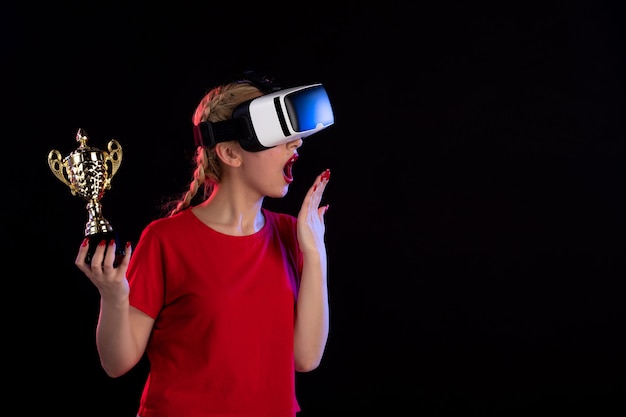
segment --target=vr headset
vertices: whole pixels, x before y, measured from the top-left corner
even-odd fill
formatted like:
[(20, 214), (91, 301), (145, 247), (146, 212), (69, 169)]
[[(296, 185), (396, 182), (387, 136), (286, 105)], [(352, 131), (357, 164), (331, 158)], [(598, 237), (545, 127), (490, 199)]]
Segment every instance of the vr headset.
[[(234, 111), (231, 119), (217, 122), (203, 122), (194, 127), (195, 146), (212, 146), (219, 142), (237, 140), (246, 151), (253, 152), (261, 151), (298, 138), (304, 138), (322, 130), (334, 123), (334, 116), (329, 98), (323, 85), (318, 83), (304, 86), (284, 89), (273, 89), (268, 93), (264, 95), (240, 104)], [(262, 91), (267, 91), (267, 84), (263, 84)], [(252, 83), (258, 86), (253, 80), (246, 80)]]

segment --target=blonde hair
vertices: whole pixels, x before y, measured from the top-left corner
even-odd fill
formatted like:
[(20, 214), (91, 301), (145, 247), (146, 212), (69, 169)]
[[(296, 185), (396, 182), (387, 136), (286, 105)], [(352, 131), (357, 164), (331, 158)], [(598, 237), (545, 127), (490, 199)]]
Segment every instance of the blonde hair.
[[(262, 95), (261, 91), (255, 86), (247, 82), (235, 82), (213, 88), (202, 98), (195, 110), (192, 119), (194, 127), (204, 121), (216, 122), (230, 119), (235, 108), (242, 103)], [(194, 155), (195, 165), (193, 172), (193, 177), (188, 190), (178, 199), (165, 205), (165, 211), (171, 216), (176, 214), (190, 207), (192, 201), (197, 195), (199, 190), (203, 187), (202, 200), (206, 200), (212, 192), (215, 185), (221, 181), (223, 170), (222, 164), (215, 151), (215, 146), (198, 146)]]

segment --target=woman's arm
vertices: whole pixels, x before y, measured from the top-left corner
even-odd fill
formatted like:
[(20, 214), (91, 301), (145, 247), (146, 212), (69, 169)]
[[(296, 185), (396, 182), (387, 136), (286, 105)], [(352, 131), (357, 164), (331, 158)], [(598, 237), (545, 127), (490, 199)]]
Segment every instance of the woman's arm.
[(126, 273), (132, 250), (130, 246), (126, 246), (126, 253), (117, 267), (113, 266), (115, 258), (115, 242), (111, 240), (107, 249), (105, 241), (99, 244), (93, 255), (91, 264), (86, 264), (85, 259), (89, 244), (86, 238), (79, 250), (75, 263), (78, 268), (87, 276), (98, 289), (101, 299), (99, 316), (96, 331), (96, 343), (102, 366), (106, 373), (112, 377), (118, 377), (126, 373), (136, 365), (142, 357), (155, 320), (129, 304), (129, 285), (126, 277)]
[(294, 333), (294, 343), (295, 365), (297, 371), (306, 372), (313, 370), (319, 366), (326, 344), (329, 332), (329, 305), (327, 279), (327, 257), (324, 239), (325, 231), (324, 216), (329, 206), (319, 207), (327, 182), (331, 173), (327, 170), (317, 177), (315, 182), (305, 196), (302, 207), (298, 215), (297, 226), (298, 240), (303, 256), (303, 267), (296, 307), (296, 317)]

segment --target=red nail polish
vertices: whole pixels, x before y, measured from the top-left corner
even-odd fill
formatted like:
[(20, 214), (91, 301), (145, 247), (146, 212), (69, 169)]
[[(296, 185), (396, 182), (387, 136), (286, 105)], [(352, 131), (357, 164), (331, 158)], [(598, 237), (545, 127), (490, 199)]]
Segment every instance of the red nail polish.
[(326, 180), (328, 181), (330, 177), (330, 171), (331, 170), (327, 169), (322, 173), (321, 178), (322, 180)]
[(126, 242), (126, 245), (125, 245), (127, 249), (131, 247), (131, 242), (130, 241)]
[(86, 238), (82, 241), (81, 245), (82, 247), (86, 247), (89, 243), (89, 239), (87, 238)]
[(316, 183), (313, 187), (313, 191), (316, 191), (317, 187), (317, 185)]
[(106, 245), (106, 241), (104, 240), (100, 241), (100, 242), (98, 246), (103, 247)]

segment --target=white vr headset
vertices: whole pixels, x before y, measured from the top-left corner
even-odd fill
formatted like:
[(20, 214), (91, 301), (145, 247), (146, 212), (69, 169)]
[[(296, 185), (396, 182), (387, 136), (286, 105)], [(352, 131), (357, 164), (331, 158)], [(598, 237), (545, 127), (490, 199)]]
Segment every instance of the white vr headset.
[(232, 119), (216, 122), (202, 122), (194, 128), (196, 146), (212, 146), (219, 142), (237, 140), (246, 151), (254, 152), (261, 151), (298, 138), (305, 138), (333, 124), (334, 116), (329, 98), (324, 87), (320, 83), (274, 91), (241, 104), (233, 111)]

